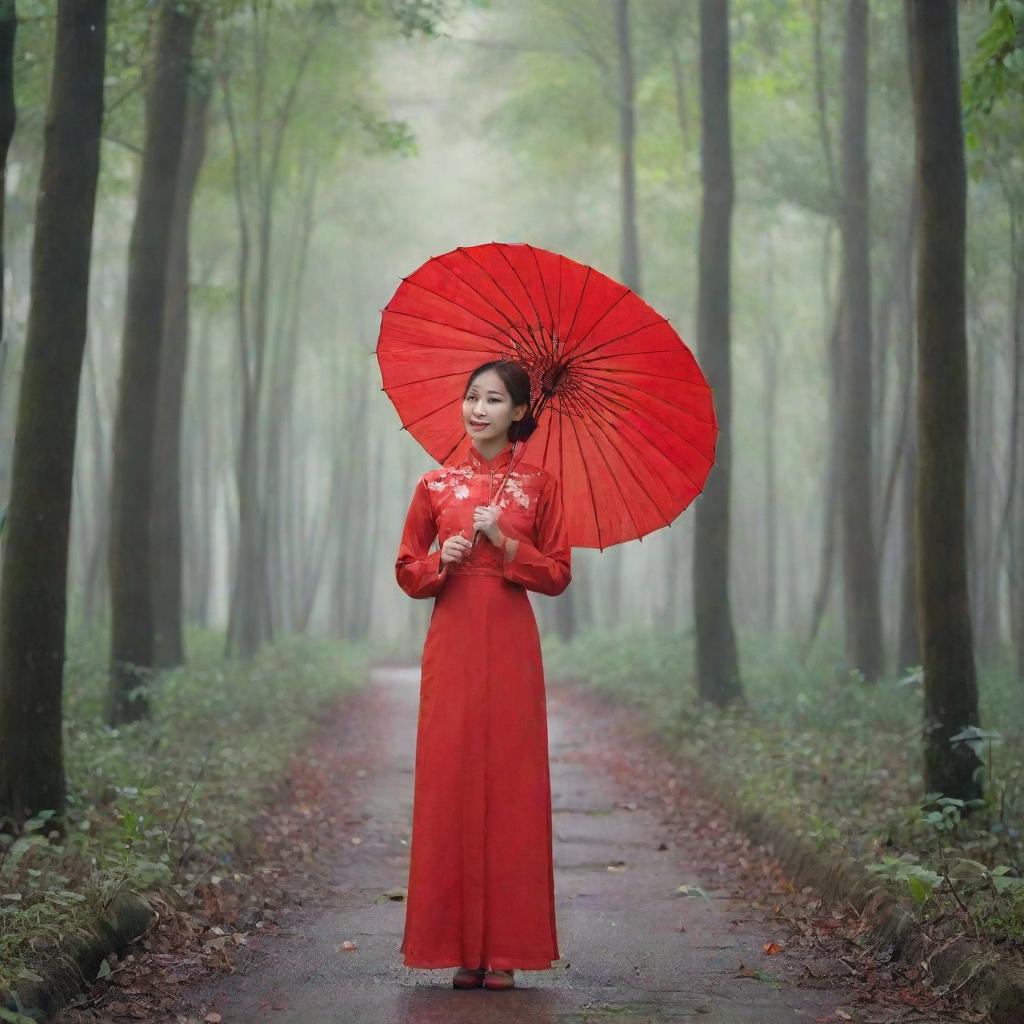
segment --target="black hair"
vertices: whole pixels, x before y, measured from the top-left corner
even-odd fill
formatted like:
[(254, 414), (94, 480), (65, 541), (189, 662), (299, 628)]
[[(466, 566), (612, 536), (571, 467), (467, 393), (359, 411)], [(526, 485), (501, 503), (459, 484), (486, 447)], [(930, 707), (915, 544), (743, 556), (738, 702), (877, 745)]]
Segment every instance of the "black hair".
[(505, 385), (514, 406), (527, 404), (527, 412), (520, 420), (511, 422), (508, 429), (508, 438), (510, 442), (521, 442), (526, 440), (538, 426), (531, 409), (531, 384), (528, 372), (520, 363), (507, 359), (498, 359), (481, 364), (471, 372), (464, 391), (464, 397), (477, 377), (484, 372), (490, 370), (495, 370)]

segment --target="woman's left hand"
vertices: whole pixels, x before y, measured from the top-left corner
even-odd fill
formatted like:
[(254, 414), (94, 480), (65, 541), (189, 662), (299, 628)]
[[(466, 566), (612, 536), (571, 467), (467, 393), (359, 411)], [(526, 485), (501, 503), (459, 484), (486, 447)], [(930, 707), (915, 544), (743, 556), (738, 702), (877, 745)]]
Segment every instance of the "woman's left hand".
[(476, 506), (473, 514), (474, 528), (484, 534), (493, 544), (498, 544), (501, 539), (501, 532), (498, 526), (499, 509), (496, 505)]

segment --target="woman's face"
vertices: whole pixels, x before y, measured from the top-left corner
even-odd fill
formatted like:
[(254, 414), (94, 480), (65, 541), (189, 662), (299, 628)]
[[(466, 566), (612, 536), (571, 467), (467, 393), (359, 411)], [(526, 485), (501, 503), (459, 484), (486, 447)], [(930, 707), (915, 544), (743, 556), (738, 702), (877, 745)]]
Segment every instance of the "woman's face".
[(463, 401), (463, 418), (467, 434), (479, 442), (507, 438), (507, 432), (512, 422), (520, 420), (528, 410), (526, 405), (514, 406), (505, 384), (497, 372), (492, 369), (480, 373), (468, 388)]

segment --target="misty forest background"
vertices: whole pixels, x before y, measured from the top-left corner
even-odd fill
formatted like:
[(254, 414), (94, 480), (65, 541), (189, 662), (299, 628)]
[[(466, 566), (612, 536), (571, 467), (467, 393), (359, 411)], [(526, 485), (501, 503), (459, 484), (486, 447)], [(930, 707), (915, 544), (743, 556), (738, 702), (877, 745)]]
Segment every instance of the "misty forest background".
[[(557, 600), (534, 595), (549, 677), (568, 675), (647, 708), (671, 742), (752, 802), (777, 803), (804, 830), (938, 888), (929, 855), (936, 827), (954, 831), (965, 855), (1019, 877), (1024, 728), (1024, 175), (1024, 3), (1002, 0), (933, 4), (956, 13), (961, 60), (932, 120), (963, 129), (967, 207), (964, 277), (949, 262), (921, 293), (920, 237), (933, 237), (949, 204), (915, 165), (915, 101), (912, 3), (823, 0), (254, 0), (127, 2), (0, 2), (0, 141), (8, 141), (3, 216), (3, 343), (0, 349), (0, 503), (5, 507), (0, 704), (0, 813), (23, 830), (4, 866), (38, 907), (58, 870), (65, 890), (133, 879), (180, 882), (233, 844), (287, 755), (341, 690), (362, 684), (373, 658), (418, 659), (430, 603), (409, 601), (394, 582), (394, 557), (413, 484), (431, 464), (382, 392), (374, 352), (380, 312), (401, 280), (432, 255), (483, 241), (527, 241), (591, 265), (633, 287), (675, 324), (715, 387), (722, 435), (707, 492), (668, 529), (608, 551), (574, 549), (572, 586)], [(957, 437), (966, 437), (965, 500), (931, 504), (924, 520), (943, 529), (919, 539), (916, 497), (922, 380), (950, 431), (927, 438), (929, 465), (957, 466)], [(921, 294), (954, 335), (925, 376), (920, 367)], [(936, 629), (949, 643), (923, 649), (917, 572), (924, 565)], [(965, 286), (966, 373), (957, 372), (955, 295)], [(15, 948), (30, 925), (5, 917), (0, 931)], [(956, 146), (936, 166), (956, 191)]]

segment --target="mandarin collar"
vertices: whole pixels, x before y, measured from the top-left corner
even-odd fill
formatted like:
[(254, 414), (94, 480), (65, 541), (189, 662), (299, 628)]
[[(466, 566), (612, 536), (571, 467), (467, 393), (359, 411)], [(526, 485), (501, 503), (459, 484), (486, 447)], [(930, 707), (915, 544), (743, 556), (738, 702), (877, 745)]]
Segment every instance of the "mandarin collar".
[(471, 441), (469, 448), (467, 462), (477, 471), (489, 472), (506, 466), (511, 458), (513, 443), (510, 442), (490, 460), (486, 460)]

